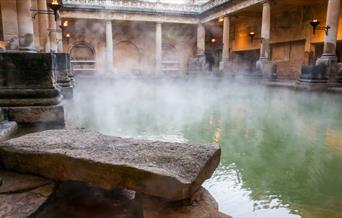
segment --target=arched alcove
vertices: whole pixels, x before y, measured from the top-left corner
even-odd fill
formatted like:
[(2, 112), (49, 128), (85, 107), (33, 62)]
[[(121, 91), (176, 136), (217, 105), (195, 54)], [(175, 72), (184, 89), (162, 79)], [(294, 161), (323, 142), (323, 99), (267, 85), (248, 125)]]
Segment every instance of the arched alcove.
[(139, 48), (133, 43), (132, 42), (127, 40), (128, 41), (121, 41), (115, 44), (113, 52), (114, 52), (113, 60), (115, 72), (120, 73), (129, 73), (136, 74), (140, 72), (141, 70), (141, 56)]
[(177, 74), (180, 70), (180, 54), (174, 45), (168, 42), (163, 42), (162, 49), (162, 71), (167, 74)]
[(90, 73), (94, 73), (96, 70), (96, 55), (95, 50), (89, 43), (85, 42), (81, 41), (83, 42), (77, 42), (75, 43), (71, 46), (69, 51), (71, 59), (72, 68), (74, 72), (74, 73), (78, 74), (79, 73), (85, 73), (89, 74)]

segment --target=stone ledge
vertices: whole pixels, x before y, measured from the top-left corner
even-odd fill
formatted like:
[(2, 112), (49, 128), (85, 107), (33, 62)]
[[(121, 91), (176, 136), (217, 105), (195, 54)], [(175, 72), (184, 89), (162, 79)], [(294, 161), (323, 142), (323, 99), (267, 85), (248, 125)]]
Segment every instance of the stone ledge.
[(57, 105), (55, 106), (43, 106), (21, 107), (9, 107), (3, 108), (5, 112), (6, 111), (9, 120), (13, 120), (17, 122), (19, 124), (40, 124), (38, 123), (47, 124), (55, 124), (64, 125), (64, 109), (62, 105)]
[(0, 162), (5, 168), (19, 172), (36, 174), (50, 179), (64, 181), (83, 181), (103, 189), (126, 188), (142, 193), (167, 199), (173, 201), (190, 198), (201, 186), (205, 179), (209, 179), (220, 162), (220, 149), (218, 145), (200, 145), (128, 139), (108, 136), (87, 130), (74, 129), (76, 130), (51, 130), (30, 134), (4, 142), (0, 146)]

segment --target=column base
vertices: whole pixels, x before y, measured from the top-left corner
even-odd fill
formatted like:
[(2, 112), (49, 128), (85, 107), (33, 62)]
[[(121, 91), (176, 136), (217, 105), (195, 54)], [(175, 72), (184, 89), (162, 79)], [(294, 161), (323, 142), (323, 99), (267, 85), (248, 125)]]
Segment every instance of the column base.
[(334, 54), (325, 54), (325, 53), (316, 61), (316, 65), (325, 65), (326, 67), (326, 71), (325, 73), (329, 83), (337, 83), (339, 79), (339, 74), (340, 74), (338, 65), (337, 61), (337, 56)]
[(313, 89), (324, 89), (326, 88), (328, 83), (327, 66), (325, 63), (321, 62), (317, 62), (316, 65), (303, 65), (302, 67), (300, 76), (299, 76), (297, 84), (301, 87)]
[(235, 75), (235, 72), (233, 70), (233, 62), (230, 60), (223, 60), (225, 61), (221, 61), (219, 65), (219, 70), (223, 72), (224, 73), (228, 73), (232, 75)]
[(43, 125), (52, 125), (65, 126), (64, 111), (63, 105), (55, 105), (53, 106), (45, 106), (23, 107), (7, 107), (3, 108), (4, 111), (9, 121), (14, 121), (18, 123), (18, 124)]
[(190, 59), (188, 63), (188, 74), (197, 74), (201, 73), (208, 72), (209, 68), (209, 66), (207, 62), (206, 63), (206, 58), (204, 54), (200, 55), (197, 55), (197, 57), (193, 58)]
[(259, 59), (256, 63), (257, 74), (265, 79), (276, 80), (277, 78), (277, 67), (275, 62), (267, 59)]

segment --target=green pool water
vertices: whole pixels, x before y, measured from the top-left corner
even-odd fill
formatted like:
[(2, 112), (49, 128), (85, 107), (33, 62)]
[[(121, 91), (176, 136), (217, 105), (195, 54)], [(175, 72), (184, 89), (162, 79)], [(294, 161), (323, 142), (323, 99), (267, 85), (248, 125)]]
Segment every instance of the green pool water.
[(204, 186), (209, 190), (219, 203), (220, 210), (235, 217), (342, 217), (342, 96), (320, 93), (301, 92), (277, 88), (270, 88), (245, 83), (241, 84), (209, 79), (159, 80), (116, 80), (87, 78), (77, 80), (73, 99), (66, 102), (66, 109), (68, 127), (81, 127), (93, 129), (105, 134), (117, 136), (181, 142), (202, 143), (214, 142), (220, 144), (222, 149), (221, 163), (211, 179), (205, 182)]

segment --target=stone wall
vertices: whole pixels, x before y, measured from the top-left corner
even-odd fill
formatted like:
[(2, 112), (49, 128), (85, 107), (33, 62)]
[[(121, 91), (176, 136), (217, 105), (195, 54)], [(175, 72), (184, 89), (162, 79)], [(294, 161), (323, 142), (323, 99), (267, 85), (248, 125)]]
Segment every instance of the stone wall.
[[(150, 74), (154, 73), (155, 67), (155, 23), (151, 22), (140, 22), (118, 21), (113, 21), (113, 70), (115, 73), (132, 74)], [(64, 50), (70, 52), (73, 46), (81, 42), (90, 46), (94, 49), (96, 58), (96, 67), (98, 73), (104, 73), (106, 68), (105, 55), (106, 44), (105, 41), (105, 21), (99, 20), (72, 20), (68, 19), (69, 23), (69, 27), (64, 31), (72, 34), (69, 40), (64, 40)], [(196, 46), (196, 39), (195, 26), (187, 24), (162, 24), (163, 51), (163, 60), (176, 59), (179, 64), (180, 73), (185, 73), (188, 60), (194, 55)]]
[[(270, 39), (272, 54), (272, 60), (276, 62), (277, 66), (277, 73), (280, 79), (297, 79), (302, 65), (316, 62), (315, 61), (321, 54), (320, 48), (323, 43), (325, 34), (324, 31), (317, 31), (315, 35), (312, 34), (312, 28), (310, 23), (314, 18), (321, 21), (321, 26), (325, 25), (326, 5), (323, 1), (321, 5), (305, 7), (299, 5), (295, 7), (276, 8), (272, 10), (271, 27), (271, 39)], [(232, 52), (246, 53), (239, 60), (242, 66), (249, 65), (248, 53), (253, 50), (260, 50), (260, 40), (261, 16), (237, 16), (232, 24), (231, 39), (232, 37)], [(256, 33), (256, 39), (252, 41), (248, 35), (252, 31)], [(342, 29), (339, 27), (338, 40), (342, 40)], [(342, 13), (341, 11), (340, 20), (340, 26), (342, 23)], [(342, 50), (338, 47), (337, 53), (342, 53)]]

